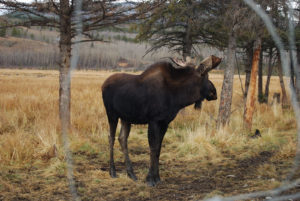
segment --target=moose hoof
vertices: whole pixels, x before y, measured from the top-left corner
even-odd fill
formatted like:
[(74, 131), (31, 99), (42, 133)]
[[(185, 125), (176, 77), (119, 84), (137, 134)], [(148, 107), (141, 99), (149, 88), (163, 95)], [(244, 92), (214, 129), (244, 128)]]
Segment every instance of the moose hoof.
[(129, 176), (132, 180), (137, 181), (137, 179), (136, 175), (132, 172), (127, 172), (128, 178)]
[(149, 175), (146, 177), (146, 181), (149, 186), (154, 186), (158, 183), (160, 182), (160, 177), (158, 176), (153, 176)]

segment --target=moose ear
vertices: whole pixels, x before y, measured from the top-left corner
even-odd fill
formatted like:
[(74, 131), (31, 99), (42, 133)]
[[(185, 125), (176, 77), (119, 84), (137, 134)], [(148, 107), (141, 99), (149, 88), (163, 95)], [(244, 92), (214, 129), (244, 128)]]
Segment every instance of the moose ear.
[(215, 68), (221, 63), (222, 59), (213, 55), (210, 56), (206, 58), (202, 61), (200, 63), (197, 68), (197, 71), (201, 74), (199, 75), (204, 75), (210, 71), (211, 70)]

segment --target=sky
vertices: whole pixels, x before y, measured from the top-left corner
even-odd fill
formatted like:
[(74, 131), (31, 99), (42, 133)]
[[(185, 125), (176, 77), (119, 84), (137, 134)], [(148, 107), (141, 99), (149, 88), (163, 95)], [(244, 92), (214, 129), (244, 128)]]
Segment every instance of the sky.
[[(14, 1), (28, 3), (34, 2), (34, 0), (12, 0)], [(4, 14), (6, 12), (4, 10), (0, 9), (0, 15)], [(119, 0), (120, 2), (124, 2), (126, 0)], [(130, 0), (133, 1), (141, 1), (139, 0)], [(43, 2), (40, 0), (38, 0), (38, 2)]]
[[(27, 3), (34, 2), (34, 0), (17, 0), (15, 1)], [(296, 4), (297, 1), (292, 0), (292, 7), (296, 7), (297, 3)], [(6, 12), (1, 9), (0, 10), (0, 15), (2, 15), (4, 13)], [(125, 0), (119, 0), (121, 2)], [(132, 0), (135, 1), (140, 1), (138, 0)]]

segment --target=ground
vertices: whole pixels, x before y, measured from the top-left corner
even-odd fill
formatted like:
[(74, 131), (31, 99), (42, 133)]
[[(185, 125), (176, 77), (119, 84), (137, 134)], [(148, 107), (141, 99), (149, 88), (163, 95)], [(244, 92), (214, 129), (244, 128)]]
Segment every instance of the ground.
[[(175, 160), (169, 163), (161, 162), (161, 170), (162, 182), (155, 187), (148, 187), (144, 182), (145, 173), (148, 166), (148, 161), (133, 162), (134, 167), (139, 173), (139, 179), (136, 183), (126, 177), (124, 162), (120, 162), (115, 165), (120, 178), (110, 179), (107, 173), (108, 167), (107, 163), (100, 162), (96, 154), (89, 154), (82, 152), (74, 153), (75, 165), (76, 184), (80, 197), (84, 200), (197, 200), (210, 197), (216, 195), (233, 195), (260, 190), (266, 190), (273, 186), (275, 187), (289, 168), (290, 161), (270, 161), (273, 153), (267, 152), (261, 152), (259, 156), (243, 160), (228, 159), (217, 164), (204, 164), (200, 161), (194, 161), (184, 162)], [(2, 172), (0, 177), (10, 180), (10, 190), (1, 194), (0, 200), (65, 200), (70, 198), (69, 190), (66, 183), (66, 177), (63, 172), (52, 176), (45, 178), (39, 169), (31, 167), (12, 171)], [(263, 176), (256, 174), (256, 168), (261, 165), (265, 165), (276, 166), (276, 171), (278, 175), (274, 177)], [(299, 191), (300, 186), (292, 190)], [(141, 174), (138, 170), (143, 170)]]
[[(70, 133), (70, 143), (73, 156), (74, 172), (77, 190), (82, 200), (197, 200), (212, 197), (216, 195), (226, 196), (271, 189), (279, 186), (289, 173), (294, 160), (296, 143), (296, 125), (292, 109), (282, 109), (280, 105), (256, 105), (256, 112), (254, 116), (253, 129), (249, 131), (245, 131), (242, 125), (243, 104), (239, 78), (235, 76), (235, 83), (232, 120), (229, 126), (221, 130), (216, 130), (215, 121), (217, 114), (218, 102), (205, 102), (201, 111), (195, 111), (190, 107), (181, 112), (175, 120), (171, 123), (163, 143), (160, 165), (160, 171), (162, 182), (155, 187), (148, 187), (144, 181), (148, 170), (149, 160), (149, 152), (146, 126), (133, 126), (129, 139), (129, 151), (138, 180), (136, 183), (127, 177), (122, 153), (117, 141), (115, 147), (115, 159), (118, 178), (112, 179), (108, 173), (108, 145), (107, 141), (108, 127), (101, 97), (101, 85), (105, 79), (114, 72), (79, 71), (74, 74), (72, 84), (72, 133)], [(64, 152), (60, 144), (57, 101), (58, 97), (58, 73), (54, 71), (16, 70), (5, 70), (0, 70), (0, 130), (0, 200), (66, 200), (71, 198), (67, 182)], [(219, 95), (221, 90), (222, 75), (212, 74), (210, 78), (216, 86)], [(278, 92), (279, 82), (277, 78), (273, 78), (271, 84), (271, 93)], [(255, 129), (260, 129), (262, 137), (252, 138)], [(299, 186), (284, 193), (300, 192)], [(299, 169), (293, 179), (300, 177)]]

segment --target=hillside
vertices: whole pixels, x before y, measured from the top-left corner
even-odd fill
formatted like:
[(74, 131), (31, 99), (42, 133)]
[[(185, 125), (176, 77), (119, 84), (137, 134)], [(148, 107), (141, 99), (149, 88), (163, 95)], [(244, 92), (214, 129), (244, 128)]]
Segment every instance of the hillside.
[[(58, 51), (58, 43), (59, 37), (56, 31), (45, 29), (36, 29), (14, 28), (13, 30), (7, 31), (6, 37), (0, 37), (0, 68), (9, 67), (22, 68), (26, 67), (35, 68), (40, 68), (53, 69), (57, 68)], [(128, 64), (125, 66), (137, 68), (142, 68), (152, 62), (159, 60), (161, 57), (170, 56), (167, 50), (164, 49), (156, 54), (144, 56), (148, 45), (133, 42), (129, 39), (133, 37), (130, 33), (106, 32), (102, 32), (103, 38), (111, 40), (111, 42), (109, 43), (98, 42), (80, 43), (79, 68), (95, 69), (108, 68), (114, 68), (123, 67), (118, 65), (120, 59), (124, 59), (128, 60)]]
[[(78, 65), (79, 69), (119, 69), (125, 67), (137, 70), (139, 69), (143, 69), (150, 64), (159, 60), (164, 57), (173, 57), (178, 55), (171, 52), (164, 48), (151, 54), (144, 55), (149, 47), (150, 46), (146, 42), (138, 43), (134, 40), (136, 34), (131, 32), (128, 28), (114, 29), (102, 30), (96, 33), (98, 36), (108, 42), (89, 42), (79, 44), (80, 48)], [(6, 30), (5, 37), (0, 37), (0, 68), (14, 67), (15, 68), (34, 68), (57, 69), (59, 33), (51, 28), (44, 29), (38, 28), (13, 28)], [(199, 54), (203, 57), (213, 54), (222, 55), (222, 53), (213, 48), (203, 46), (199, 48)]]

